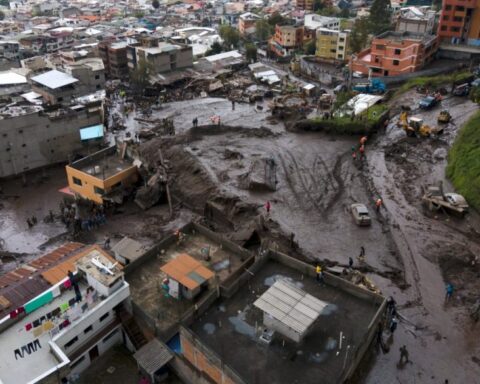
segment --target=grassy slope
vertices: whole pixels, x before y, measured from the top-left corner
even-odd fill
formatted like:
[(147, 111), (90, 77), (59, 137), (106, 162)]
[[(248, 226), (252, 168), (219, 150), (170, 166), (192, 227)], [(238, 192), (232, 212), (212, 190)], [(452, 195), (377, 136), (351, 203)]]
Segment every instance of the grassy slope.
[(477, 112), (461, 129), (449, 153), (447, 171), (447, 175), (457, 189), (477, 211), (480, 211), (480, 112)]
[(466, 79), (472, 75), (469, 71), (463, 71), (461, 72), (456, 72), (451, 74), (447, 74), (429, 77), (419, 77), (413, 78), (407, 81), (396, 91), (396, 96), (418, 86), (425, 86), (434, 88), (441, 87), (446, 87), (449, 92), (450, 88), (453, 82), (457, 84), (461, 83), (463, 79)]

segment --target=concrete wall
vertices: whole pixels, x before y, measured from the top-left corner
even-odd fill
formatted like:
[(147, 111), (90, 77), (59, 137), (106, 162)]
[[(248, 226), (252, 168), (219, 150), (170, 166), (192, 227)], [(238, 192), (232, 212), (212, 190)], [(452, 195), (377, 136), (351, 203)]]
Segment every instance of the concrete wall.
[[(195, 376), (190, 375), (193, 384), (203, 384), (206, 380), (201, 376), (206, 375), (210, 380), (208, 381), (220, 384), (243, 384), (245, 383), (238, 374), (229, 367), (223, 363), (219, 356), (205, 346), (190, 331), (183, 327), (180, 327), (180, 340), (184, 358), (201, 374), (195, 377)], [(186, 369), (185, 365), (181, 368)]]
[(42, 113), (36, 113), (0, 120), (0, 178), (19, 174), (29, 170), (57, 163), (66, 161), (84, 148), (80, 138), (79, 130), (85, 127), (102, 123), (101, 111), (90, 112), (85, 110), (77, 112), (70, 111), (67, 116), (52, 118)]

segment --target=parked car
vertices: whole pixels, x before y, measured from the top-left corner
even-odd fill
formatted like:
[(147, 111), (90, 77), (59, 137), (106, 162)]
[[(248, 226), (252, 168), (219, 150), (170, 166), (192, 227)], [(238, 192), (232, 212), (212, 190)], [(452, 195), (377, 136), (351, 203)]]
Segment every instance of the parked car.
[(364, 76), (364, 74), (363, 73), (358, 71), (354, 71), (352, 74), (352, 77), (355, 78), (363, 78)]
[(430, 109), (434, 107), (439, 101), (438, 98), (437, 98), (433, 96), (428, 96), (419, 101), (419, 107), (422, 109)]
[(470, 91), (470, 87), (468, 83), (464, 83), (464, 84), (459, 85), (454, 88), (452, 93), (456, 96), (466, 96), (468, 95)]
[(353, 217), (356, 224), (360, 226), (370, 226), (371, 224), (371, 218), (368, 211), (367, 207), (363, 204), (359, 203), (355, 203), (351, 205), (351, 212)]

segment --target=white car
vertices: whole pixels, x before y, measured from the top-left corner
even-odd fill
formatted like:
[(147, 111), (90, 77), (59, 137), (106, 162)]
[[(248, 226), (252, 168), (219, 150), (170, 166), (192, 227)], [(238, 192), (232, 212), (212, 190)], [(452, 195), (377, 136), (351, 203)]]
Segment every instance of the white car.
[(370, 226), (371, 224), (371, 220), (367, 207), (363, 204), (359, 203), (355, 203), (350, 206), (351, 212), (356, 224), (360, 226)]
[(352, 77), (355, 78), (363, 78), (364, 76), (364, 74), (358, 71), (354, 71), (352, 74)]
[(467, 202), (465, 198), (461, 195), (456, 193), (446, 193), (445, 196), (446, 200), (452, 205), (457, 207), (462, 208), (466, 211), (469, 207)]

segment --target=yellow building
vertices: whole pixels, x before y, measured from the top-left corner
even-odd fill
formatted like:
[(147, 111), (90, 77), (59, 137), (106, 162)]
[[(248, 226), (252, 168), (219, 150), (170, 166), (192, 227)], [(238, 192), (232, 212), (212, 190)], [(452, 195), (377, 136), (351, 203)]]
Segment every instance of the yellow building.
[(324, 28), (318, 28), (316, 34), (316, 56), (323, 59), (328, 60), (346, 60), (347, 51), (348, 47), (348, 31), (342, 31), (332, 30)]
[(115, 146), (100, 151), (81, 159), (66, 166), (66, 173), (70, 190), (80, 197), (101, 204), (106, 200), (115, 200), (115, 194), (121, 195), (125, 187), (129, 187), (138, 180), (138, 172), (137, 168), (131, 161), (124, 159), (118, 154)]

